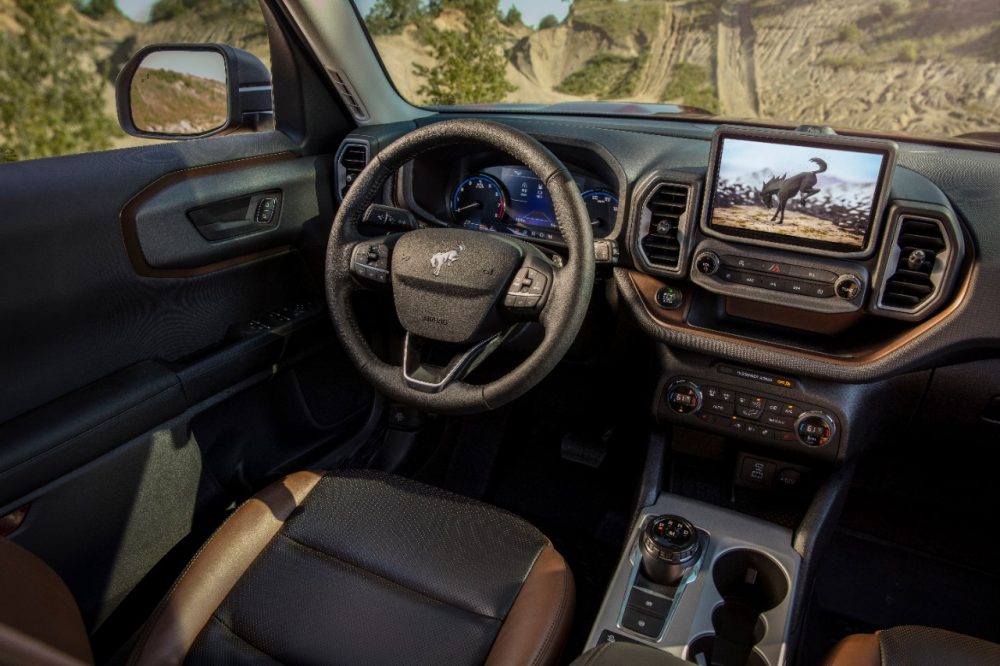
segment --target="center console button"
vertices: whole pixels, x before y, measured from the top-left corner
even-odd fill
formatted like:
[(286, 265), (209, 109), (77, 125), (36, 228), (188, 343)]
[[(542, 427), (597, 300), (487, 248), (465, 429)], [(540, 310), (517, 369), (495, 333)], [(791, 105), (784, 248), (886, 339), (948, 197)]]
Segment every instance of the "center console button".
[(834, 290), (837, 296), (845, 300), (852, 300), (858, 296), (862, 290), (862, 282), (857, 276), (850, 274), (846, 274), (839, 277), (836, 281), (834, 286)]
[(793, 265), (788, 267), (789, 271), (788, 274), (792, 277), (831, 283), (837, 278), (837, 274), (826, 270), (810, 267)]
[(623, 627), (642, 635), (653, 638), (658, 637), (662, 630), (665, 622), (664, 618), (657, 617), (637, 610), (632, 608), (626, 608), (622, 620)]
[(736, 415), (747, 419), (754, 420), (759, 419), (762, 413), (762, 409), (757, 409), (750, 407), (737, 407), (736, 411)]
[(763, 262), (754, 258), (731, 255), (725, 255), (721, 257), (723, 266), (745, 270), (757, 271), (762, 270), (762, 266)]
[(792, 428), (792, 422), (790, 418), (782, 416), (777, 416), (770, 413), (764, 414), (763, 422), (776, 428)]
[(705, 399), (705, 410), (713, 414), (723, 416), (729, 416), (733, 415), (733, 403), (728, 403), (718, 399)]
[(696, 385), (690, 382), (684, 381), (677, 381), (668, 388), (666, 396), (668, 405), (676, 414), (687, 414), (697, 412), (702, 404), (702, 393)]
[(660, 617), (667, 617), (672, 603), (671, 599), (661, 596), (652, 594), (638, 587), (633, 587), (628, 599), (627, 605), (648, 614)]
[(835, 423), (829, 415), (818, 411), (809, 411), (800, 415), (795, 423), (795, 434), (804, 445), (815, 447), (822, 446), (832, 441), (836, 428)]
[(809, 285), (807, 295), (813, 296), (819, 298), (829, 298), (834, 296), (834, 290), (832, 286), (828, 284), (813, 284)]
[(766, 486), (771, 486), (776, 468), (775, 463), (750, 457), (746, 457), (743, 461), (740, 477), (742, 480)]

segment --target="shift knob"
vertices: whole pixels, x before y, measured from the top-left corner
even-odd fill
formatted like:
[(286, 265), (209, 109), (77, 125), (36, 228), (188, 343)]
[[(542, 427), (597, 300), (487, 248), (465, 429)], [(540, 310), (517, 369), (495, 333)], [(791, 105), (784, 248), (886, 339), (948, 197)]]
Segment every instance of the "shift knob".
[(643, 532), (641, 546), (643, 572), (647, 578), (655, 583), (670, 586), (675, 585), (680, 581), (683, 571), (694, 563), (700, 554), (700, 540), (695, 527), (687, 520), (679, 516), (669, 514), (655, 517), (649, 522)]

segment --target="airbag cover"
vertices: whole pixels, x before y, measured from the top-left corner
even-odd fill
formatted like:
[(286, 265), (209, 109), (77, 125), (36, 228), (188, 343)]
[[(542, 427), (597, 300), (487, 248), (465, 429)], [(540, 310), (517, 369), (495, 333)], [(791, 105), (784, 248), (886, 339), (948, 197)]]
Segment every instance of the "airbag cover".
[(501, 237), (482, 232), (459, 229), (421, 229), (404, 234), (395, 245), (392, 257), (392, 282), (396, 311), (402, 325), (409, 332), (429, 339), (453, 343), (468, 343), (478, 341), (499, 330), (497, 302), (522, 260), (522, 251), (517, 245)]

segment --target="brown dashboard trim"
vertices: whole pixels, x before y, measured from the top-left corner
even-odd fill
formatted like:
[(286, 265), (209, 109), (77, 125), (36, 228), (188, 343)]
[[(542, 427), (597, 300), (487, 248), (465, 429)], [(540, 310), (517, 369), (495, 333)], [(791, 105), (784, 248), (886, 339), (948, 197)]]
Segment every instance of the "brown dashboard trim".
[(807, 361), (852, 368), (862, 367), (875, 362), (907, 345), (951, 316), (964, 302), (971, 284), (972, 270), (966, 270), (953, 298), (947, 306), (935, 315), (883, 345), (859, 351), (854, 355), (836, 356), (807, 351), (777, 343), (765, 343), (749, 338), (696, 328), (687, 323), (686, 312), (682, 317), (676, 312), (666, 311), (656, 305), (655, 296), (658, 289), (667, 285), (656, 278), (631, 269), (625, 269), (628, 282), (635, 290), (647, 315), (661, 327), (672, 332), (695, 336), (727, 344), (736, 344), (769, 351), (779, 348), (785, 353), (796, 356)]
[(136, 214), (140, 207), (154, 196), (174, 184), (195, 178), (209, 176), (238, 168), (259, 166), (294, 159), (294, 155), (288, 151), (266, 155), (239, 159), (183, 169), (165, 174), (141, 190), (124, 205), (120, 214), (121, 231), (128, 258), (136, 274), (143, 277), (162, 278), (184, 278), (195, 277), (260, 260), (286, 254), (291, 250), (288, 244), (196, 267), (172, 269), (157, 268), (149, 265), (142, 251), (136, 226)]

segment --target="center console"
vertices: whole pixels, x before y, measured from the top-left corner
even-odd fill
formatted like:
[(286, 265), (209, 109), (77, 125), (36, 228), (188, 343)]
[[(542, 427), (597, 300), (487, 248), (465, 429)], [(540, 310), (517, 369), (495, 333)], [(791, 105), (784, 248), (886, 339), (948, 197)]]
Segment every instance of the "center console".
[(597, 619), (587, 640), (587, 649), (609, 642), (634, 642), (653, 647), (695, 663), (735, 665), (774, 666), (784, 663), (791, 605), (801, 560), (791, 545), (792, 535), (789, 529), (688, 498), (665, 493), (643, 511), (632, 530), (623, 555), (613, 575)]

